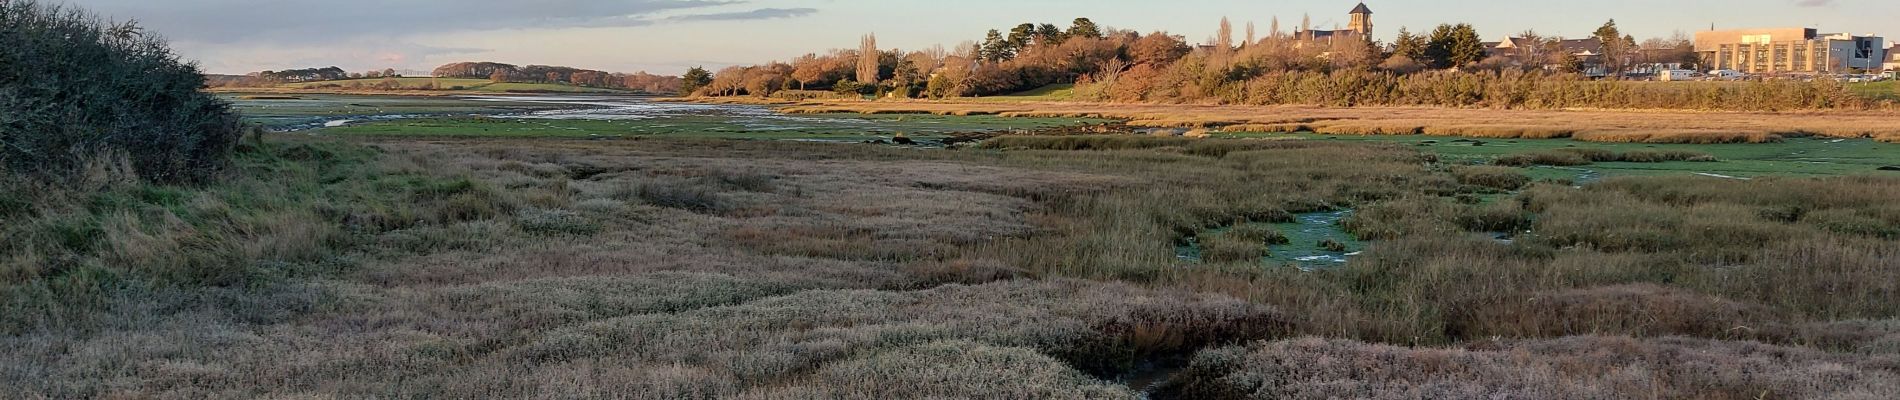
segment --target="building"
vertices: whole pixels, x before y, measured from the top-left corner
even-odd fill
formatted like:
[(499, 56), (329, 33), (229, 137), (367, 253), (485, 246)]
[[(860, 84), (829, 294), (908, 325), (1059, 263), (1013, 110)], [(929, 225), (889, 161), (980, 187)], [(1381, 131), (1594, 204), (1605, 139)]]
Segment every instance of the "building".
[(1900, 44), (1896, 44), (1886, 49), (1887, 60), (1883, 65), (1883, 70), (1888, 71), (1900, 71)]
[(1559, 50), (1571, 55), (1578, 73), (1593, 77), (1603, 77), (1609, 74), (1608, 68), (1604, 66), (1604, 47), (1601, 39), (1593, 38), (1560, 40), (1541, 43), (1537, 40), (1519, 37), (1507, 37), (1502, 41), (1485, 43), (1488, 57), (1505, 57), (1513, 60), (1519, 65), (1537, 65), (1550, 70), (1562, 70), (1565, 66), (1555, 64), (1556, 59), (1545, 55), (1548, 51)]
[(1306, 26), (1302, 26), (1295, 34), (1296, 38), (1312, 41), (1330, 41), (1342, 38), (1350, 38), (1362, 40), (1373, 33), (1372, 12), (1366, 4), (1360, 3), (1349, 12), (1350, 22), (1345, 29), (1333, 30), (1313, 30)]
[(1716, 30), (1698, 32), (1695, 36), (1696, 50), (1706, 68), (1713, 70), (1732, 70), (1752, 74), (1801, 74), (1844, 73), (1880, 69), (1886, 46), (1883, 38), (1871, 35), (1859, 36), (1848, 34), (1822, 34), (1812, 28), (1773, 28), (1768, 29)]

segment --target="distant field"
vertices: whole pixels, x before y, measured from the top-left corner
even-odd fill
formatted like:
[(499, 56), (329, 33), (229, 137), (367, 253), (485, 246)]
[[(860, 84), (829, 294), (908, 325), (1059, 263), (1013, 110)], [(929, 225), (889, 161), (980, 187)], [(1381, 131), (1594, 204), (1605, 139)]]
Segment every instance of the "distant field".
[(1073, 99), (1075, 84), (1052, 84), (1027, 91), (1000, 96), (980, 98), (973, 99), (980, 101), (1032, 102), (1055, 101), (1068, 101)]
[[(584, 93), (625, 93), (629, 91), (615, 89), (584, 87), (561, 84), (527, 83), (497, 83), (484, 79), (438, 78), (421, 77), (392, 78), (402, 86), (402, 90), (423, 90), (464, 91), (494, 93), (525, 92)], [(385, 78), (355, 79), (284, 84), (279, 88), (296, 90), (351, 89), (350, 85), (355, 84), (367, 88), (384, 83)]]
[(1860, 95), (1871, 98), (1900, 101), (1900, 81), (1890, 80), (1885, 81), (1865, 83), (1854, 83), (1846, 84), (1849, 90)]
[(1468, 139), (1414, 135), (1401, 136), (1333, 135), (1298, 133), (1294, 134), (1220, 134), (1216, 138), (1258, 138), (1277, 137), (1327, 141), (1397, 143), (1439, 155), (1441, 160), (1453, 163), (1487, 163), (1501, 156), (1566, 149), (1598, 149), (1616, 152), (1645, 151), (1684, 151), (1706, 153), (1716, 157), (1716, 162), (1675, 161), (1651, 163), (1623, 162), (1601, 162), (1571, 167), (1537, 167), (1529, 171), (1536, 178), (1573, 179), (1586, 175), (1598, 177), (1698, 173), (1737, 177), (1846, 175), (1872, 173), (1885, 166), (1900, 166), (1900, 145), (1878, 143), (1864, 139), (1795, 138), (1776, 143), (1696, 144), (1591, 143), (1565, 139)]

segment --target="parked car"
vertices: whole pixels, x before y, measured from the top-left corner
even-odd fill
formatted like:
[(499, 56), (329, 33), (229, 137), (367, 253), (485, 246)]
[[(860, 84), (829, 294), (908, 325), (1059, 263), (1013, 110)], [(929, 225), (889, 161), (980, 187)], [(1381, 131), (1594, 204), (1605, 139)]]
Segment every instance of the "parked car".
[(1708, 73), (1707, 76), (1713, 79), (1724, 80), (1739, 80), (1747, 77), (1748, 75), (1739, 71), (1731, 70), (1713, 70)]
[(1671, 81), (1694, 81), (1704, 79), (1704, 74), (1693, 70), (1662, 70), (1657, 75), (1657, 80), (1666, 82)]

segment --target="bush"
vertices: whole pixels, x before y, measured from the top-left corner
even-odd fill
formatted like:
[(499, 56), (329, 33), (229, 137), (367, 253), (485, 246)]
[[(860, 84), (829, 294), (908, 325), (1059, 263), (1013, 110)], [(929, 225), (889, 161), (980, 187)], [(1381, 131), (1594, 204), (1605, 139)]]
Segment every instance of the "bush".
[(41, 4), (34, 0), (0, 1), (0, 32), (5, 32), (5, 44), (0, 51), (0, 109), (7, 110), (0, 118), (0, 169), (42, 180), (67, 182), (90, 165), (118, 165), (113, 174), (132, 173), (149, 181), (171, 183), (204, 180), (228, 165), (228, 158), (241, 136), (239, 121), (224, 101), (199, 91), (206, 80), (194, 65), (182, 62), (159, 37), (146, 34), (131, 22), (110, 24), (79, 10)]

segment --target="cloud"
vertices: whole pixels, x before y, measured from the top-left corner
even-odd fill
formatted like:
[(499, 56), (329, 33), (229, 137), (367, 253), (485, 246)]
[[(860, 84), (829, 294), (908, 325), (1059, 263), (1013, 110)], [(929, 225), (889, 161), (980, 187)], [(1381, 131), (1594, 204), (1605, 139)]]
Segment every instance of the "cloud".
[(239, 43), (213, 44), (185, 41), (175, 42), (174, 46), (181, 52), (202, 60), (201, 65), (205, 70), (216, 73), (242, 73), (254, 71), (331, 66), (338, 66), (353, 71), (389, 68), (405, 68), (426, 66), (446, 58), (457, 56), (490, 52), (490, 49), (440, 47), (400, 41), (365, 39), (354, 39), (329, 43), (293, 46), (285, 46), (269, 43)]
[(1834, 5), (1835, 1), (1833, 0), (1796, 0), (1796, 5), (1800, 7), (1825, 7)]
[(800, 17), (815, 14), (819, 10), (812, 8), (763, 8), (749, 11), (705, 14), (684, 15), (669, 17), (668, 20), (681, 21), (722, 21), (775, 19)]
[(371, 0), (330, 0), (318, 2), (279, 0), (90, 0), (75, 4), (116, 20), (136, 18), (147, 27), (174, 39), (211, 43), (266, 42), (310, 44), (334, 42), (340, 38), (389, 37), (448, 32), (514, 29), (554, 29), (584, 27), (621, 27), (649, 25), (666, 13), (740, 4), (732, 0)]

